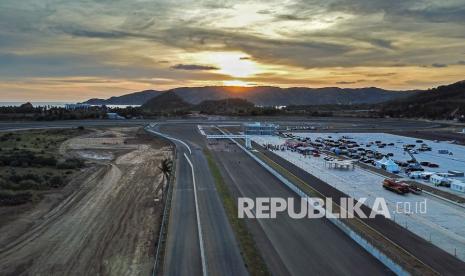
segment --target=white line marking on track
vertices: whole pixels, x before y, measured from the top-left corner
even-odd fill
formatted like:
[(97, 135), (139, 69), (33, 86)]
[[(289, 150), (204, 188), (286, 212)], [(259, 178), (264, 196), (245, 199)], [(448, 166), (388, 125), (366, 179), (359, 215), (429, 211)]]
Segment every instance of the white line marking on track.
[(204, 245), (203, 241), (202, 230), (200, 220), (199, 210), (198, 206), (197, 191), (195, 177), (193, 164), (186, 154), (185, 152), (184, 155), (191, 168), (193, 184), (194, 188), (194, 194), (195, 208), (196, 212), (197, 224), (199, 240), (201, 254), (201, 258), (202, 266), (203, 276), (207, 276), (208, 275), (205, 256), (204, 249)]

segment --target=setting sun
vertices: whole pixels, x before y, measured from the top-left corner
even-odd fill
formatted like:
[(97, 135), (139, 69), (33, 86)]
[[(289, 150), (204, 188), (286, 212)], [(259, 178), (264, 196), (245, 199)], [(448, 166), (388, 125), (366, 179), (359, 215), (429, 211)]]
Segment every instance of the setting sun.
[(200, 59), (205, 63), (218, 67), (218, 72), (227, 75), (238, 78), (249, 77), (257, 73), (261, 70), (258, 67), (257, 63), (252, 60), (246, 55), (242, 53), (238, 52), (206, 52), (201, 54)]
[(227, 86), (249, 86), (251, 85), (246, 82), (239, 80), (230, 80), (228, 81), (223, 81), (223, 84)]

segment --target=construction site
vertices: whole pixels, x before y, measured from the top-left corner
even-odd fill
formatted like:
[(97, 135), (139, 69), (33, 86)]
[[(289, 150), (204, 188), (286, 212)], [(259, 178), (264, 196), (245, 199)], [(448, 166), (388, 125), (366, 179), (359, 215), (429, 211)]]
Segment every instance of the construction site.
[(74, 174), (71, 181), (62, 189), (52, 191), (36, 204), (26, 208), (15, 206), (0, 207), (1, 212), (10, 212), (9, 221), (1, 221), (0, 249), (0, 275), (149, 275), (153, 268), (158, 232), (160, 228), (164, 187), (167, 180), (160, 167), (164, 159), (173, 159), (173, 148), (167, 143), (149, 136), (138, 127), (93, 129), (90, 133), (67, 140), (60, 145), (59, 155), (81, 158), (87, 163), (86, 167)]

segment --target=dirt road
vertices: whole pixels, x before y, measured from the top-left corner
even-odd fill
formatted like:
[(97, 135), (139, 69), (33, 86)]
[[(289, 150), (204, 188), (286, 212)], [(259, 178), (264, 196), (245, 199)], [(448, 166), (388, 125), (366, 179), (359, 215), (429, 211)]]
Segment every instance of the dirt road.
[(162, 206), (156, 199), (155, 191), (158, 186), (164, 184), (164, 179), (158, 167), (163, 158), (171, 158), (171, 150), (168, 145), (155, 142), (147, 137), (136, 135), (137, 129), (130, 128), (100, 131), (92, 136), (76, 138), (64, 143), (62, 149), (63, 153), (90, 158), (96, 164), (79, 175), (67, 188), (72, 189), (67, 196), (48, 210), (35, 208), (0, 228), (0, 275), (149, 275), (153, 264), (153, 257)]

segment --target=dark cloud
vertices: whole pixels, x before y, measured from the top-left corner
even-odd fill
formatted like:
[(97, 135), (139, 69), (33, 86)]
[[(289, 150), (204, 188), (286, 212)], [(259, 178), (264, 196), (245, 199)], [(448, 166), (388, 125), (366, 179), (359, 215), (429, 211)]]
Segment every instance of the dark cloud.
[(55, 32), (59, 32), (76, 37), (94, 38), (105, 39), (118, 39), (135, 38), (155, 40), (159, 39), (158, 35), (153, 34), (149, 34), (138, 32), (132, 32), (113, 30), (94, 30), (83, 28), (76, 26), (61, 26), (59, 27), (55, 27), (51, 30)]
[(441, 68), (448, 67), (448, 66), (447, 64), (439, 63), (434, 63), (430, 66), (437, 68)]
[(354, 84), (358, 82), (359, 81), (339, 81), (335, 83), (341, 85), (350, 84)]
[(341, 65), (337, 58), (353, 49), (347, 45), (329, 42), (325, 42), (301, 39), (275, 39), (265, 38), (251, 34), (240, 33), (227, 30), (196, 28), (182, 27), (177, 27), (165, 31), (167, 35), (162, 35), (164, 44), (174, 47), (180, 48), (191, 51), (240, 51), (248, 54), (258, 61), (274, 64), (280, 64), (291, 65), (308, 68), (319, 66), (328, 66)]
[(218, 70), (219, 68), (212, 66), (201, 65), (191, 64), (178, 64), (171, 67), (173, 69), (180, 70), (199, 71)]
[[(411, 0), (407, 1), (403, 0), (392, 0), (388, 1), (382, 0), (339, 0), (337, 1), (331, 1), (327, 8), (328, 11), (338, 11), (361, 15), (377, 13), (384, 13), (384, 20), (394, 21), (398, 20), (407, 21), (410, 19), (420, 20), (428, 22), (465, 22), (465, 7), (462, 2), (458, 1), (448, 3), (444, 1), (428, 2), (424, 0)], [(302, 0), (301, 4), (305, 2)]]
[(310, 19), (308, 17), (300, 16), (293, 14), (277, 14), (279, 15), (275, 15), (275, 17), (277, 20), (294, 21), (305, 21)]
[(375, 39), (368, 39), (369, 42), (373, 45), (379, 47), (390, 49), (394, 49), (393, 44), (392, 46), (392, 41), (390, 41), (383, 39), (379, 39), (373, 38)]

